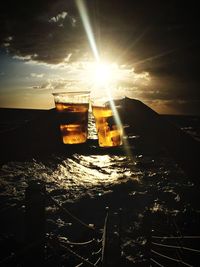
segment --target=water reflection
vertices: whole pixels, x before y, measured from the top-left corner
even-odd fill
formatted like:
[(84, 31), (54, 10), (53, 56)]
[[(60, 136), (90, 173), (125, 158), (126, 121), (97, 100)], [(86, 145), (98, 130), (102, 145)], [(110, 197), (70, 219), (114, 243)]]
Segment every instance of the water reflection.
[(63, 196), (74, 202), (84, 196), (96, 197), (110, 192), (123, 185), (122, 190), (126, 187), (125, 194), (135, 197), (139, 196), (140, 192), (144, 192), (144, 196), (151, 193), (162, 205), (156, 205), (156, 209), (163, 210), (163, 207), (172, 209), (184, 204), (181, 192), (187, 191), (193, 188), (190, 184), (186, 183), (186, 179), (181, 172), (173, 162), (166, 158), (158, 157), (157, 159), (150, 157), (145, 157), (139, 154), (135, 157), (135, 161), (124, 155), (95, 155), (85, 156), (76, 153), (68, 158), (62, 155), (51, 155), (48, 160), (43, 161), (39, 160), (34, 160), (27, 162), (10, 162), (3, 165), (0, 171), (1, 181), (1, 188), (0, 197), (17, 197), (22, 198), (28, 181), (34, 179), (39, 179), (45, 182), (49, 192), (53, 192), (61, 200)]
[[(190, 210), (195, 209), (196, 197), (199, 193), (177, 165), (169, 158), (161, 156), (145, 156), (141, 154), (135, 155), (134, 161), (130, 158), (124, 155), (93, 155), (87, 156), (76, 153), (69, 157), (62, 155), (50, 155), (48, 159), (42, 160), (35, 160), (24, 162), (9, 162), (3, 165), (0, 171), (0, 208), (6, 205), (8, 207), (17, 202), (24, 199), (24, 191), (27, 186), (28, 181), (35, 179), (40, 179), (45, 182), (47, 189), (53, 197), (68, 208), (70, 206), (73, 211), (76, 206), (75, 214), (87, 220), (89, 216), (92, 222), (103, 224), (104, 212), (104, 208), (108, 205), (116, 210), (121, 206), (123, 213), (123, 231), (122, 248), (126, 259), (133, 262), (141, 260), (141, 253), (143, 244), (145, 240), (138, 237), (143, 235), (143, 230), (142, 221), (145, 215), (145, 212), (150, 206), (153, 214), (159, 213), (164, 215), (164, 221), (160, 228), (162, 230), (168, 214), (175, 216), (184, 216), (185, 212)], [(64, 235), (71, 222), (67, 220), (67, 222), (62, 221), (55, 208), (52, 205), (46, 209), (49, 219), (48, 223), (49, 231), (55, 230)], [(135, 251), (139, 252), (135, 255)]]
[(90, 195), (101, 193), (101, 194), (105, 193), (108, 189), (116, 184), (126, 183), (128, 181), (132, 180), (136, 182), (140, 182), (141, 173), (136, 168), (135, 162), (131, 161), (128, 157), (124, 156), (94, 155), (86, 156), (75, 154), (69, 158), (54, 155), (44, 162), (35, 160), (28, 162), (10, 162), (2, 166), (1, 172), (0, 174), (4, 181), (4, 194), (13, 195), (13, 191), (15, 187), (16, 194), (23, 191), (28, 181), (34, 179), (40, 179), (46, 183), (48, 190), (63, 189), (75, 198), (79, 197), (87, 192)]
[(129, 160), (126, 156), (119, 156), (99, 155), (85, 156), (76, 154), (71, 158), (65, 159), (61, 159), (57, 166), (52, 173), (48, 178), (47, 184), (50, 185), (50, 189), (53, 189), (52, 184), (57, 187), (66, 189), (72, 198), (78, 198), (82, 196), (87, 194), (94, 197), (97, 195), (101, 195), (106, 193), (111, 190), (112, 186), (123, 183), (125, 183), (129, 180), (133, 180), (139, 182), (139, 174), (132, 169), (135, 168), (135, 164)]

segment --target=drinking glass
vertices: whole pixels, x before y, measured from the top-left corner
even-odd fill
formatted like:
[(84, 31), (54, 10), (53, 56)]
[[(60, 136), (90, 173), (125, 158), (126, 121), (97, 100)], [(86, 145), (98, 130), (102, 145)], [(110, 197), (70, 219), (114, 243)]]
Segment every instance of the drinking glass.
[(112, 98), (104, 96), (105, 97), (95, 97), (91, 99), (92, 108), (92, 112), (94, 116), (95, 120), (95, 122), (98, 138), (98, 142), (100, 147), (113, 147), (122, 145), (123, 133), (123, 129), (120, 118), (119, 114), (119, 110), (121, 109), (120, 101), (112, 99)]
[(55, 105), (56, 106), (58, 122), (61, 134), (63, 144), (79, 144), (87, 142), (88, 128), (88, 117), (89, 101), (89, 97), (90, 93), (88, 91), (84, 91), (74, 92), (71, 91), (67, 92), (59, 92), (53, 93)]

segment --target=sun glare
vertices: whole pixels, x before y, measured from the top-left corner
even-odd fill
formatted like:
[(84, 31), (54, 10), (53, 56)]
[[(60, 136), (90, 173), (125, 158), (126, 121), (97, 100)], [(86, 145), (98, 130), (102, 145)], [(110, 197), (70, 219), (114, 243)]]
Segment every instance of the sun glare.
[(92, 86), (97, 87), (104, 87), (108, 86), (112, 84), (112, 85), (116, 83), (120, 76), (120, 71), (118, 65), (114, 63), (110, 63), (91, 62), (85, 65), (85, 72), (84, 79), (88, 80), (91, 84)]
[(110, 66), (107, 64), (102, 63), (100, 64), (96, 64), (94, 72), (94, 83), (97, 85), (105, 85), (112, 81), (112, 75), (113, 75), (112, 71), (111, 66)]

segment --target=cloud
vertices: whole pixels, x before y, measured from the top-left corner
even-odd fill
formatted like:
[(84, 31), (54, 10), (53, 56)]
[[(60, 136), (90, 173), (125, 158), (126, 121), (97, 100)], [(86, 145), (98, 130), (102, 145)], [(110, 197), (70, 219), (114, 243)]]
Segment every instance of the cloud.
[(60, 13), (55, 16), (54, 16), (49, 19), (49, 22), (55, 24), (59, 27), (64, 27), (66, 23), (67, 20), (71, 25), (72, 27), (76, 27), (77, 23), (77, 21), (75, 17), (69, 15), (68, 12), (64, 11)]
[(41, 74), (37, 73), (31, 73), (31, 75), (30, 73), (31, 77), (38, 78), (43, 78), (44, 77), (44, 73), (39, 73)]
[(181, 99), (160, 100), (158, 99), (150, 100), (144, 99), (146, 100), (142, 100), (153, 109), (159, 113), (170, 114), (182, 114), (193, 115), (198, 114), (199, 116), (199, 108), (200, 102), (199, 100), (189, 101)]
[(46, 80), (48, 81), (45, 81), (40, 84), (35, 85), (30, 88), (38, 90), (50, 91), (48, 90), (52, 91), (52, 81), (50, 80)]
[(86, 37), (84, 36), (84, 32), (77, 16), (77, 12), (73, 0), (65, 1), (60, 0), (56, 1), (47, 0), (41, 1), (35, 0), (37, 1), (30, 1), (28, 5), (24, 6), (14, 3), (6, 3), (2, 10), (0, 12), (0, 23), (1, 27), (0, 40), (0, 45), (4, 46), (9, 53), (13, 55), (15, 59), (27, 61), (42, 62), (49, 64), (57, 64), (75, 60), (80, 57), (80, 50), (86, 46)]
[[(96, 1), (85, 0), (87, 11), (98, 50), (101, 56), (106, 57), (121, 64), (125, 63), (134, 66), (137, 73), (145, 72), (152, 74), (163, 74), (167, 73), (172, 76), (178, 76), (182, 79), (188, 79), (192, 80), (197, 79), (199, 62), (198, 58), (199, 52), (199, 44), (197, 32), (198, 26), (198, 8), (194, 5), (186, 5), (182, 3), (181, 11), (177, 1), (165, 1), (165, 3), (156, 0), (149, 5), (149, 1), (138, 1), (126, 0), (126, 2), (113, 0), (105, 1), (96, 0)], [(0, 23), (1, 27), (0, 38), (0, 44), (16, 59), (27, 62), (48, 64), (60, 68), (72, 62), (87, 60), (93, 58), (93, 56), (74, 0), (45, 0), (41, 1), (37, 0), (30, 0), (28, 5), (23, 5), (15, 1), (6, 1), (2, 7), (0, 13)]]
[(49, 22), (52, 23), (59, 23), (63, 22), (66, 17), (68, 13), (64, 11), (62, 13), (58, 14), (55, 16), (49, 19)]

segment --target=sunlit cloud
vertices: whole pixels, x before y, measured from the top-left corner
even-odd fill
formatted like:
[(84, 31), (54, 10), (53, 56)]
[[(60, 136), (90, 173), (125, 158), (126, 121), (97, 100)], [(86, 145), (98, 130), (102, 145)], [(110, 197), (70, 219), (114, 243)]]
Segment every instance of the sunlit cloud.
[[(64, 90), (77, 90), (78, 87), (81, 90), (97, 90), (96, 92), (105, 86), (109, 85), (111, 90), (118, 90), (118, 94), (126, 95), (130, 97), (136, 97), (136, 94), (139, 98), (143, 93), (148, 92), (145, 94), (153, 94), (154, 90), (150, 88), (151, 82), (151, 77), (149, 73), (145, 72), (137, 73), (131, 65), (119, 65), (116, 63), (112, 63), (106, 62), (98, 63), (94, 61), (76, 61), (78, 62), (66, 63), (68, 64), (51, 65), (44, 63), (32, 63), (41, 66), (45, 67), (49, 73), (45, 83), (50, 84), (49, 86), (45, 86), (47, 89), (52, 88), (55, 90), (63, 89)], [(32, 73), (31, 77), (40, 79), (45, 77), (40, 73)], [(38, 81), (34, 88), (38, 89), (45, 88), (42, 86), (43, 82)], [(53, 72), (54, 70), (58, 72), (58, 75)], [(32, 64), (29, 60), (26, 64)]]
[(10, 46), (10, 43), (6, 42), (4, 43), (3, 44), (3, 45), (5, 48)]
[(2, 44), (2, 47), (7, 48), (9, 48), (13, 39), (13, 37), (11, 36), (9, 36), (5, 38)]
[(50, 90), (51, 92), (52, 88), (52, 84), (51, 81), (46, 81), (44, 82), (39, 85), (35, 85), (31, 87), (32, 89), (43, 90)]
[(55, 16), (51, 17), (48, 21), (50, 23), (56, 24), (59, 27), (64, 27), (65, 25), (65, 21), (66, 19), (70, 22), (73, 27), (76, 27), (77, 21), (75, 17), (69, 15), (69, 13), (65, 11), (64, 11), (60, 13)]
[(24, 56), (18, 55), (14, 55), (13, 58), (14, 59), (25, 61), (29, 61), (33, 58), (31, 57), (34, 57), (34, 55), (28, 55)]
[(47, 79), (47, 80), (40, 83), (36, 84), (30, 88), (36, 89), (52, 91), (52, 92), (57, 90), (60, 91), (66, 90), (70, 91), (77, 90), (77, 88), (84, 90), (85, 86), (84, 85), (81, 81), (76, 79), (76, 80), (69, 79), (69, 80), (62, 78), (59, 77), (58, 79)]
[(13, 37), (12, 36), (8, 36), (6, 39), (6, 41), (12, 41), (13, 39)]
[(188, 101), (180, 99), (171, 99), (167, 100), (161, 99), (154, 99), (150, 100), (148, 99), (144, 99), (143, 102), (159, 113), (168, 114), (183, 114), (185, 109), (186, 112), (187, 107), (187, 105), (191, 112), (192, 111), (191, 106), (189, 105), (191, 105), (190, 101)]
[(46, 5), (47, 4), (37, 6), (37, 3), (35, 6), (34, 11), (27, 8), (26, 14), (27, 18), (26, 22), (24, 22), (20, 12), (20, 7), (16, 6), (16, 10), (11, 17), (8, 11), (8, 14), (4, 14), (5, 18), (5, 23), (0, 35), (0, 45), (4, 47), (9, 54), (15, 59), (24, 61), (25, 62), (31, 61), (31, 63), (41, 62), (54, 65), (55, 64), (63, 64), (70, 61), (75, 60), (80, 56), (80, 49), (84, 48), (85, 44), (83, 30), (80, 26), (75, 10), (73, 3), (71, 7), (60, 0), (59, 0), (54, 3)]
[(43, 78), (44, 77), (44, 73), (31, 73), (31, 75), (30, 73), (31, 77), (38, 78)]
[[(3, 82), (23, 90), (33, 90), (36, 96), (38, 91), (38, 99), (42, 90), (48, 94), (51, 90), (72, 89), (78, 80), (80, 89), (92, 90), (94, 86), (103, 87), (106, 83), (128, 97), (136, 98), (149, 104), (157, 110), (161, 110), (162, 103), (166, 110), (173, 109), (177, 106), (180, 110), (196, 99), (199, 91), (199, 85), (193, 81), (198, 80), (198, 67), (199, 63), (196, 55), (200, 45), (190, 46), (190, 42), (197, 41), (199, 35), (189, 35), (195, 25), (188, 21), (177, 24), (165, 9), (165, 5), (156, 3), (151, 5), (151, 13), (144, 3), (144, 6), (129, 0), (125, 3), (112, 1), (84, 1), (80, 0), (72, 1), (57, 0), (52, 2), (45, 1), (42, 5), (35, 3), (33, 9), (31, 4), (27, 6), (26, 11), (15, 1), (11, 4), (5, 2), (5, 6), (1, 10), (2, 24), (0, 36), (0, 44), (7, 53), (11, 55), (9, 63), (13, 62), (13, 67), (5, 68), (4, 61), (0, 70), (1, 82), (1, 90), (7, 90)], [(154, 24), (153, 18), (157, 18), (159, 22)], [(137, 11), (140, 6), (143, 13)], [(157, 15), (163, 14), (158, 19)]]
[(68, 13), (64, 11), (62, 13), (58, 14), (55, 16), (49, 19), (49, 22), (55, 22), (53, 23), (59, 22), (64, 20)]

